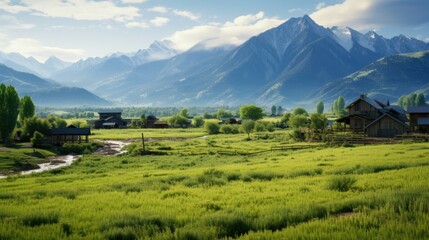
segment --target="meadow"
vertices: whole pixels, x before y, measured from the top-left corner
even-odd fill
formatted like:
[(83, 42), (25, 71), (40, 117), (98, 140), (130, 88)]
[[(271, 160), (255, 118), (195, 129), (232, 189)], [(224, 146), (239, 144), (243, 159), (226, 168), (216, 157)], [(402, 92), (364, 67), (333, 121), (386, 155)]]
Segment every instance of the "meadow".
[[(271, 146), (295, 144), (290, 139), (287, 131), (281, 131), (252, 134), (251, 140), (247, 140), (247, 135), (207, 135), (201, 130), (184, 130), (178, 129), (164, 134), (161, 130), (153, 130), (153, 138), (165, 138), (147, 142), (147, 148), (162, 155), (136, 155), (141, 146), (138, 140), (129, 146), (130, 153), (119, 156), (106, 156), (86, 155), (69, 167), (26, 176), (13, 176), (0, 180), (0, 239), (246, 239), (429, 239), (429, 143), (405, 143), (386, 145), (331, 147), (315, 144), (309, 149), (290, 151), (270, 151)], [(127, 130), (121, 139), (128, 139), (135, 135), (139, 138), (138, 131)], [(93, 136), (102, 139), (115, 133), (103, 130)], [(150, 138), (150, 133), (145, 130), (145, 136)]]

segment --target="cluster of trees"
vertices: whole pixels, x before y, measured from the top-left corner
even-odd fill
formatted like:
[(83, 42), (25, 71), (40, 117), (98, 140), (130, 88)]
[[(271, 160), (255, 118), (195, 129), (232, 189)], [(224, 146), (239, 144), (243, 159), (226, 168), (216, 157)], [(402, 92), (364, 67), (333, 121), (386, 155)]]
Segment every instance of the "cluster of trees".
[(427, 105), (426, 102), (424, 95), (421, 93), (415, 94), (417, 93), (411, 93), (413, 94), (405, 95), (401, 96), (398, 100), (398, 105), (405, 109), (406, 110), (410, 107), (420, 106), (424, 106)]
[(345, 101), (344, 97), (340, 96), (333, 102), (332, 107), (332, 112), (336, 115), (341, 117), (346, 115), (347, 113), (345, 107)]
[(262, 132), (267, 130), (268, 131), (273, 132), (275, 129), (273, 124), (269, 122), (258, 121), (250, 120), (246, 120), (241, 123), (241, 125), (233, 125), (229, 124), (219, 125), (218, 123), (214, 122), (206, 122), (204, 125), (205, 130), (210, 134), (216, 134), (220, 133), (225, 134), (237, 134), (241, 132), (244, 133), (248, 134), (248, 139), (250, 138), (250, 134), (253, 132)]
[(271, 115), (274, 116), (278, 116), (282, 115), (284, 110), (283, 109), (281, 106), (277, 106), (273, 105), (271, 108)]
[(61, 114), (61, 118), (65, 119), (80, 118), (93, 118), (95, 117), (95, 113), (93, 112), (77, 112), (73, 113), (65, 113)]
[(44, 119), (41, 119), (35, 116), (35, 106), (32, 100), (29, 96), (25, 96), (21, 99), (13, 86), (6, 86), (3, 84), (0, 85), (0, 135), (3, 143), (10, 143), (11, 141), (14, 130), (18, 127), (18, 131), (22, 133), (20, 137), (22, 141), (28, 141), (35, 136), (39, 139), (45, 134), (48, 134), (52, 127), (58, 128), (66, 127), (67, 124), (65, 120), (59, 117), (51, 115)]
[(290, 113), (284, 113), (281, 120), (282, 124), (294, 129), (293, 135), (294, 139), (300, 141), (304, 140), (306, 136), (311, 139), (319, 137), (328, 124), (326, 116), (322, 113), (315, 113), (309, 114), (305, 109), (301, 108), (296, 108)]

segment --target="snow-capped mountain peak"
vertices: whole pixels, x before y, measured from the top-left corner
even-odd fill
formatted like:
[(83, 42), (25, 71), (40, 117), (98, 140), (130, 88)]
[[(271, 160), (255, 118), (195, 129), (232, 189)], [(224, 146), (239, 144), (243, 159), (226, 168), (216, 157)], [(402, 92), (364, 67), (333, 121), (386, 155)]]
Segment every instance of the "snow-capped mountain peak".
[(331, 29), (335, 36), (335, 40), (345, 49), (350, 52), (353, 46), (352, 34), (350, 28), (346, 27), (332, 27)]

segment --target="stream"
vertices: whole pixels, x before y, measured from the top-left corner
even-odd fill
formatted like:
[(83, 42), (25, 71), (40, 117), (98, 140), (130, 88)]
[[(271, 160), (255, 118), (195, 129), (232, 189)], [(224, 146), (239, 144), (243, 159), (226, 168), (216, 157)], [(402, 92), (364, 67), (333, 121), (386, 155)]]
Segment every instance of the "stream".
[[(82, 155), (75, 155), (69, 154), (71, 155), (61, 155), (49, 157), (46, 159), (50, 162), (38, 164), (39, 168), (37, 169), (28, 170), (19, 172), (15, 172), (11, 174), (6, 175), (0, 174), (0, 178), (6, 178), (13, 175), (18, 174), (26, 175), (33, 173), (38, 173), (58, 168), (63, 167), (70, 166), (75, 160), (79, 159)], [(112, 141), (103, 141), (104, 146), (93, 153), (94, 155), (111, 156), (119, 155), (127, 152), (126, 151), (121, 149), (130, 144), (130, 142), (118, 141)]]

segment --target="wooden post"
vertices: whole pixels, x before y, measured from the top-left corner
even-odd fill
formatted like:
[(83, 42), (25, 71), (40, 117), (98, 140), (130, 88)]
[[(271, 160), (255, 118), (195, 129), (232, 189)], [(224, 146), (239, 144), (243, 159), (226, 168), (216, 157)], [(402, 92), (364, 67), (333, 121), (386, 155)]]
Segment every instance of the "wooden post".
[(143, 152), (147, 152), (145, 150), (145, 143), (144, 138), (144, 134), (142, 131), (142, 140)]

